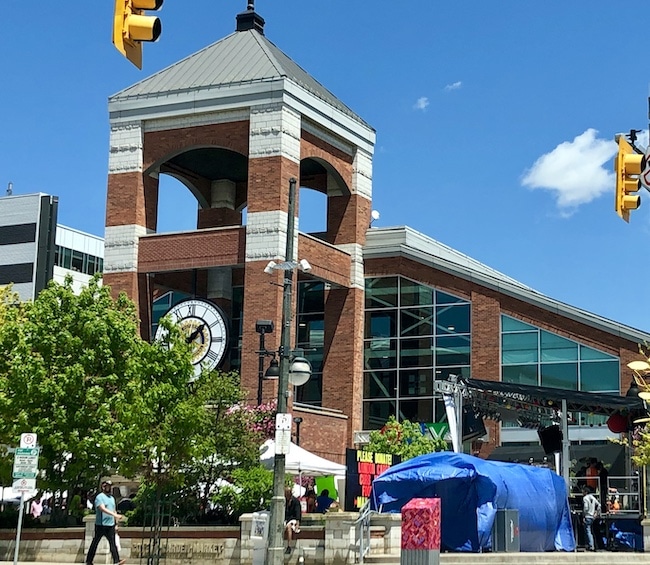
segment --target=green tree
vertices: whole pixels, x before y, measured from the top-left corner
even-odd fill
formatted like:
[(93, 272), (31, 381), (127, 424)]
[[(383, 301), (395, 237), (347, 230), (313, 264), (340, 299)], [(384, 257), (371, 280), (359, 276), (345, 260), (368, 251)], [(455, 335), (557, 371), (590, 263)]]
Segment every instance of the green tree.
[(423, 434), (418, 424), (405, 420), (398, 422), (392, 415), (382, 429), (371, 431), (369, 444), (365, 447), (367, 451), (392, 454), (401, 456), (402, 461), (421, 455), (437, 451), (443, 451), (448, 449), (447, 443), (441, 439), (434, 439)]
[(78, 296), (72, 291), (72, 283), (69, 278), (62, 286), (53, 282), (31, 303), (18, 303), (8, 290), (1, 293), (0, 322), (0, 412), (4, 415), (0, 421), (0, 443), (17, 446), (20, 433), (37, 432), (41, 450), (39, 465), (43, 475), (39, 480), (39, 489), (60, 490), (95, 485), (98, 477), (115, 466), (115, 449), (122, 429), (118, 417), (118, 407), (123, 399), (124, 383), (136, 376), (139, 338), (134, 304), (124, 296), (113, 301), (108, 288), (100, 286), (95, 278)]

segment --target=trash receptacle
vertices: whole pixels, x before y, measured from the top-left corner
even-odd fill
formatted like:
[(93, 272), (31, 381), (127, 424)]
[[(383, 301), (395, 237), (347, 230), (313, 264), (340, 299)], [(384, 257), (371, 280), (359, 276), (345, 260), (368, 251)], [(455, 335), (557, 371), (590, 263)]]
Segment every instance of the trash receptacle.
[(492, 531), (492, 552), (520, 552), (519, 519), (518, 510), (514, 509), (499, 509), (497, 511)]
[(270, 513), (266, 511), (253, 513), (251, 534), (251, 538), (253, 545), (253, 565), (264, 565), (266, 558), (266, 550), (269, 527)]

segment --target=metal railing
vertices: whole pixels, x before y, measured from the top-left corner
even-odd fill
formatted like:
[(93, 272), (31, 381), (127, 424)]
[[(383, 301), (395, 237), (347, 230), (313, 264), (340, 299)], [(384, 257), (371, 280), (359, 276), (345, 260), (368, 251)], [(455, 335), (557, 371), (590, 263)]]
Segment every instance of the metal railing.
[(359, 516), (355, 522), (355, 543), (358, 550), (358, 563), (364, 563), (364, 560), (370, 549), (371, 535), (371, 517), (374, 512), (370, 508), (369, 500), (359, 511)]

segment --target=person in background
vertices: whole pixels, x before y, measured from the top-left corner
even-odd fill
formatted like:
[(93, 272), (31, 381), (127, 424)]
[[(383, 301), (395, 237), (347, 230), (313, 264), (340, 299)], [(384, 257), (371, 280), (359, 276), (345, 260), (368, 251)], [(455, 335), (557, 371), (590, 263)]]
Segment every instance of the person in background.
[(95, 498), (94, 504), (96, 511), (95, 533), (86, 558), (86, 565), (92, 565), (99, 542), (102, 537), (106, 537), (114, 564), (123, 565), (127, 561), (124, 559), (120, 559), (115, 539), (116, 528), (116, 524), (123, 519), (123, 515), (116, 512), (116, 507), (115, 500), (111, 493), (112, 483), (109, 479), (101, 483), (101, 491)]
[(329, 496), (329, 489), (324, 489), (320, 495), (316, 499), (316, 512), (321, 513), (326, 513), (329, 509), (335, 505), (335, 500)]
[(40, 499), (36, 498), (34, 498), (31, 503), (30, 510), (31, 515), (34, 519), (38, 519), (41, 515), (43, 511), (43, 505)]
[(287, 547), (284, 554), (290, 554), (292, 550), (291, 547), (291, 542), (293, 537), (293, 533), (300, 533), (300, 521), (302, 516), (302, 512), (300, 502), (292, 493), (292, 489), (288, 487), (285, 490), (285, 499), (286, 503), (285, 508), (285, 518), (284, 523), (287, 542)]
[(305, 496), (306, 500), (306, 513), (312, 513), (316, 512), (316, 494), (314, 490), (310, 488), (307, 491)]
[(592, 490), (590, 486), (585, 486), (583, 489), (583, 518), (588, 551), (596, 551), (595, 542), (593, 532), (593, 524), (600, 512), (600, 503), (597, 497), (592, 494)]

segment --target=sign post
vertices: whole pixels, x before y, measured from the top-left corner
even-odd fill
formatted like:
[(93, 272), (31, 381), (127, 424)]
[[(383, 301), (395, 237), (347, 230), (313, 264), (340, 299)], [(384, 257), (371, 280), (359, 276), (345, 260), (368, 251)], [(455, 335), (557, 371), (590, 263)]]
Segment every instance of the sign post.
[(14, 490), (20, 492), (20, 503), (17, 527), (13, 564), (17, 565), (19, 553), (19, 547), (24, 510), (25, 497), (25, 493), (35, 490), (36, 486), (36, 476), (38, 469), (38, 461), (39, 449), (37, 446), (37, 435), (33, 433), (22, 433), (20, 441), (20, 447), (15, 450), (13, 470), (13, 482), (12, 486)]

